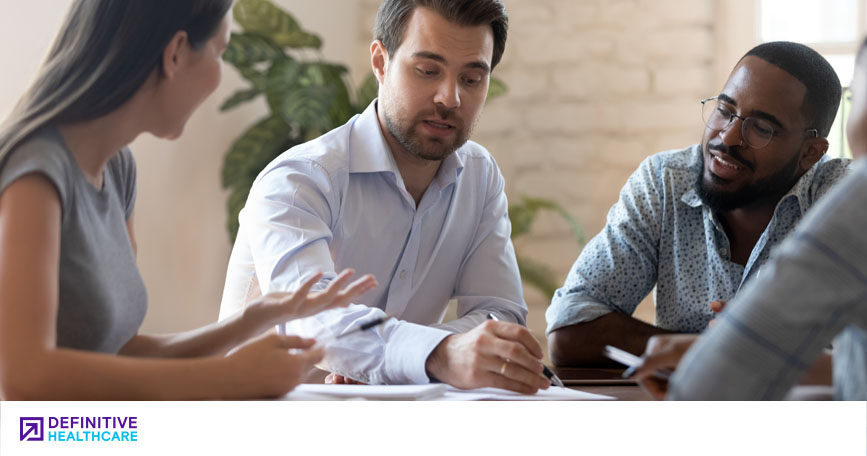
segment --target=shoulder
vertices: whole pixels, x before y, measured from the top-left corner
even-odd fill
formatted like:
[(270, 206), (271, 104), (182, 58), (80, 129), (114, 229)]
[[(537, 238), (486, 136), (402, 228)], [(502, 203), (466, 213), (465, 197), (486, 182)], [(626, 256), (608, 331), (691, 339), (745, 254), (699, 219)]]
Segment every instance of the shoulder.
[(464, 145), (455, 152), (464, 169), (461, 176), (466, 176), (472, 178), (485, 179), (483, 180), (497, 182), (503, 179), (501, 172), (495, 159), (491, 153), (483, 146), (473, 141), (467, 141)]
[(687, 148), (660, 152), (652, 155), (643, 160), (636, 171), (630, 177), (626, 187), (641, 188), (654, 188), (660, 192), (673, 193), (677, 197), (693, 188), (696, 179), (701, 171), (703, 162), (700, 145), (694, 145)]
[(843, 179), (853, 168), (853, 161), (845, 158), (832, 158), (824, 155), (811, 169), (806, 176), (808, 176), (809, 200), (815, 202), (837, 183)]
[(266, 179), (281, 178), (289, 174), (302, 173), (310, 177), (331, 181), (334, 176), (348, 173), (349, 161), (349, 144), (350, 130), (346, 124), (333, 130), (315, 139), (295, 146), (287, 150), (278, 156), (267, 165), (257, 177), (256, 182)]
[(56, 131), (43, 129), (24, 141), (9, 152), (0, 170), (0, 192), (6, 189), (11, 183), (28, 174), (37, 173), (45, 176), (54, 185), (62, 201), (64, 200), (71, 184), (70, 179), (71, 165), (70, 158)]

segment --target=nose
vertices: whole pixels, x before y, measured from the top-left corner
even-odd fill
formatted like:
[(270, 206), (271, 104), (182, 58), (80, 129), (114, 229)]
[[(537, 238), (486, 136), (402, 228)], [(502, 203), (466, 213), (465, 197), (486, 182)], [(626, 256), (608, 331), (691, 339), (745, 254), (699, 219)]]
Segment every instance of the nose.
[(453, 81), (445, 77), (444, 80), (438, 85), (434, 100), (435, 103), (442, 106), (447, 109), (457, 109), (460, 105), (460, 97), (458, 83), (457, 81)]
[[(743, 121), (740, 117), (733, 116), (731, 120), (719, 133), (721, 139), (724, 145), (729, 146), (744, 146), (744, 140), (742, 131)], [(741, 123), (736, 126), (739, 122)]]

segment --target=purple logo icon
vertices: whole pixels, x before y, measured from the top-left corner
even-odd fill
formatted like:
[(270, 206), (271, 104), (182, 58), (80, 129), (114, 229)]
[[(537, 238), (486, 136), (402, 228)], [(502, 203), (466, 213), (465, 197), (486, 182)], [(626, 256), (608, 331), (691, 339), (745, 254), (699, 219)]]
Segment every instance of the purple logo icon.
[(43, 432), (44, 426), (44, 419), (41, 417), (20, 417), (20, 441), (44, 441), (44, 436)]

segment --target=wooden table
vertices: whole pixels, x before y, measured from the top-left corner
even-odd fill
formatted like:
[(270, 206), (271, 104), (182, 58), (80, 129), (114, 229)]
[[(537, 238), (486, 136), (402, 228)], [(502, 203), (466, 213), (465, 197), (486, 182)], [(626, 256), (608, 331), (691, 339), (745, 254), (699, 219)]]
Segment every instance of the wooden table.
[(566, 386), (590, 393), (612, 396), (620, 400), (632, 401), (647, 400), (652, 400), (652, 397), (633, 381), (621, 377), (623, 369), (601, 368), (554, 368), (555, 373), (563, 380)]

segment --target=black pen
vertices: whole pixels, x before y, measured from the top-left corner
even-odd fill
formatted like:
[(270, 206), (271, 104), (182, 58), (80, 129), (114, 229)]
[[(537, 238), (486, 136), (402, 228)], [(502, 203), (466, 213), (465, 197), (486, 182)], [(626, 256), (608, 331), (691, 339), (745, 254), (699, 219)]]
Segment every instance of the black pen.
[(363, 322), (357, 327), (346, 332), (335, 336), (327, 336), (322, 338), (318, 338), (316, 344), (318, 346), (326, 346), (331, 343), (347, 336), (373, 328), (385, 322), (394, 316), (387, 314), (382, 316)]
[[(549, 368), (543, 364), (543, 374), (550, 380), (553, 385), (560, 387), (565, 387), (561, 379)], [(487, 318), (494, 321), (501, 321), (496, 315), (492, 313), (488, 313)]]

